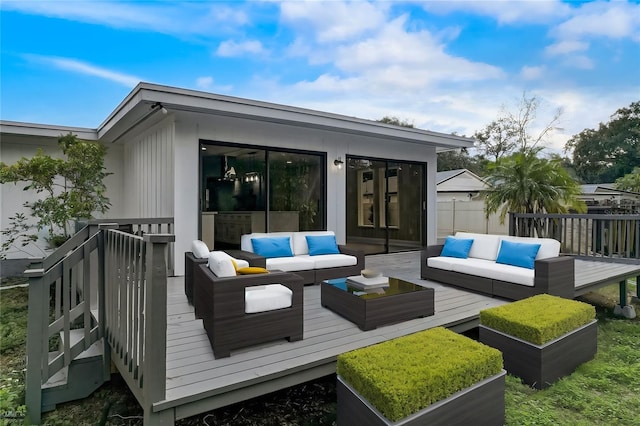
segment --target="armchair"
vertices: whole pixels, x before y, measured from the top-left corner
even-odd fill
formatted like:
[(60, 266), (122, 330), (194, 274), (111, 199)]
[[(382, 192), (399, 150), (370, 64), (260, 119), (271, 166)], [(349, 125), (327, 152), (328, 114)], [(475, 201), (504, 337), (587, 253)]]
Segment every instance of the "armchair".
[[(206, 264), (197, 264), (194, 270), (194, 305), (197, 317), (201, 317), (213, 350), (215, 358), (229, 357), (232, 350), (274, 340), (285, 338), (291, 341), (301, 340), (303, 336), (303, 280), (295, 274), (275, 271), (269, 273), (226, 277), (217, 277)], [(291, 290), (291, 303), (289, 307), (253, 313), (246, 313), (245, 294), (247, 288), (269, 285), (277, 283)]]

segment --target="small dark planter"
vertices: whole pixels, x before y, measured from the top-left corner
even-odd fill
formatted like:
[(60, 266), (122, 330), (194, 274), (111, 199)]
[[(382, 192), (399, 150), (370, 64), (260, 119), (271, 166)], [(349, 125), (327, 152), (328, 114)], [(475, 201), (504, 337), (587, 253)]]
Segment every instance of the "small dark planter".
[(504, 398), (506, 373), (503, 369), (499, 374), (488, 378), (445, 399), (431, 405), (418, 412), (392, 423), (339, 376), (337, 380), (337, 422), (338, 426), (361, 425), (373, 426), (382, 425), (406, 426), (429, 425), (460, 425), (464, 424), (485, 425), (504, 425), (505, 403)]
[(480, 324), (479, 331), (480, 342), (497, 349), (503, 353), (504, 367), (509, 373), (519, 377), (526, 383), (538, 389), (546, 388), (559, 379), (571, 373), (581, 364), (592, 359), (595, 355), (597, 350), (597, 320), (593, 321), (573, 331), (543, 345), (536, 345)]

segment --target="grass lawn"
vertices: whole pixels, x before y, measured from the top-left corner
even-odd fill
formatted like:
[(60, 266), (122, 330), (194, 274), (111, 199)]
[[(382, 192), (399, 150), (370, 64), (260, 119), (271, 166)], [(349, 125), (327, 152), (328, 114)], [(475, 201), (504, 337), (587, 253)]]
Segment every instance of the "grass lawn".
[[(640, 318), (629, 320), (612, 317), (613, 306), (618, 296), (618, 286), (614, 285), (580, 299), (598, 306), (598, 352), (595, 359), (580, 366), (574, 374), (561, 380), (547, 389), (539, 391), (522, 384), (517, 377), (507, 376), (506, 401), (506, 425), (591, 425), (638, 424), (638, 413), (640, 402)], [(248, 401), (219, 409), (206, 414), (178, 421), (177, 425), (335, 425), (335, 375), (321, 379)], [(19, 425), (24, 411), (24, 381), (26, 341), (27, 288), (14, 288), (0, 291), (0, 425)], [(142, 425), (142, 410), (118, 374), (112, 376), (112, 380), (86, 399), (60, 405), (55, 411), (43, 414), (43, 423), (50, 425)], [(635, 294), (635, 284), (632, 280), (627, 288), (630, 293)], [(635, 303), (636, 312), (640, 314), (640, 303)]]

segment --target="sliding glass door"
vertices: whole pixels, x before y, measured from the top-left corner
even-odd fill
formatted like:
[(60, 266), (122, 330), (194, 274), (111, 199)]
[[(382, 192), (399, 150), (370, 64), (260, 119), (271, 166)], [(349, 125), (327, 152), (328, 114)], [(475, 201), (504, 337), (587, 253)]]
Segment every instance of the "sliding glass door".
[(398, 162), (357, 157), (347, 157), (347, 197), (346, 201), (347, 219), (347, 244), (364, 250), (366, 254), (387, 253), (420, 249), (426, 240), (425, 229), (425, 205), (426, 197), (424, 181), (425, 177), (425, 165), (420, 163)]
[(326, 226), (324, 197), (326, 160), (325, 155), (316, 153), (269, 150), (243, 145), (202, 141), (200, 145), (200, 173), (201, 179), (200, 202), (200, 222), (201, 238), (211, 249), (239, 248), (241, 235), (256, 232), (266, 232), (312, 230), (321, 230)]

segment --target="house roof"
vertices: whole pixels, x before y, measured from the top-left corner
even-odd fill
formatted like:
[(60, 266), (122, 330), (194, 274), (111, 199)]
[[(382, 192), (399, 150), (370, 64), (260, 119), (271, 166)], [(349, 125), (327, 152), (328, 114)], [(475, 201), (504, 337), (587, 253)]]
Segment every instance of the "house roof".
[(458, 170), (453, 170), (437, 172), (436, 177), (436, 183), (438, 192), (446, 193), (465, 192), (475, 192), (489, 189), (483, 179), (466, 169), (456, 169)]
[(617, 189), (616, 188), (614, 183), (602, 183), (600, 184), (585, 184), (581, 185), (582, 194), (586, 195), (591, 194), (623, 194), (640, 195), (636, 192)]
[(463, 174), (469, 175), (469, 176), (478, 180), (479, 181), (484, 182), (483, 179), (467, 169), (455, 169), (457, 170), (442, 171), (436, 172), (436, 183), (439, 184), (443, 183), (448, 180), (452, 179)]
[(149, 127), (162, 119), (164, 115), (157, 113), (164, 108), (167, 112), (199, 114), (234, 117), (306, 128), (327, 130), (393, 141), (400, 141), (436, 147), (437, 152), (473, 146), (473, 139), (459, 136), (394, 125), (342, 115), (283, 105), (180, 88), (140, 82), (101, 124), (95, 129), (70, 127), (6, 121), (0, 121), (0, 132), (5, 133), (57, 137), (64, 133), (73, 132), (83, 139), (98, 140), (108, 143), (116, 142), (132, 131), (136, 131), (143, 122)]
[(447, 150), (473, 146), (473, 139), (419, 129), (391, 125), (380, 122), (302, 108), (173, 87), (141, 82), (132, 91), (97, 129), (100, 139), (111, 142), (115, 141), (132, 128), (154, 115), (156, 107), (160, 105), (170, 111), (176, 111), (235, 117), (307, 128), (329, 130), (343, 133), (347, 133), (434, 146), (440, 150)]

